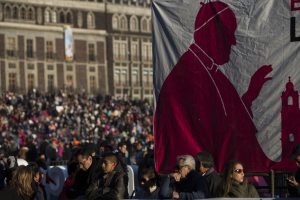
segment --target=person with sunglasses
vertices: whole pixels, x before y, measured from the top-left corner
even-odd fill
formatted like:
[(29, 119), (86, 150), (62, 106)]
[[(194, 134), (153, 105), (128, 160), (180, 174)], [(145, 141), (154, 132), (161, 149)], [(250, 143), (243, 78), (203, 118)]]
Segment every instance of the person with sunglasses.
[(223, 171), (223, 175), (221, 184), (219, 185), (218, 192), (217, 191), (219, 197), (238, 198), (259, 198), (259, 195), (257, 191), (253, 185), (249, 183), (248, 182), (245, 177), (244, 170), (243, 166), (241, 162), (236, 160), (230, 160), (225, 166)]

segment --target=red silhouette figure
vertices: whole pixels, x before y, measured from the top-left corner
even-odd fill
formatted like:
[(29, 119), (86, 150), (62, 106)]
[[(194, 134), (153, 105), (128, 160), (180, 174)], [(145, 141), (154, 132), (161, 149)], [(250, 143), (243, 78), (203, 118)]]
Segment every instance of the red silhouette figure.
[(189, 48), (181, 57), (178, 62), (168, 76), (162, 86), (158, 99), (155, 116), (154, 130), (155, 132), (155, 151), (156, 169), (160, 172), (168, 172), (172, 171), (175, 164), (177, 155), (186, 154), (194, 155), (202, 150), (206, 150), (212, 153), (216, 160), (216, 168), (220, 171), (227, 160), (232, 159), (237, 159), (246, 165), (246, 169), (250, 171), (267, 171), (270, 166), (271, 161), (266, 157), (259, 144), (256, 137), (257, 130), (252, 120), (252, 114), (251, 107), (252, 103), (257, 97), (265, 82), (271, 79), (265, 76), (272, 71), (271, 65), (264, 65), (257, 70), (252, 77), (247, 91), (241, 98), (232, 84), (224, 74), (218, 68), (229, 61), (231, 46), (237, 44), (234, 33), (237, 27), (235, 14), (232, 11), (225, 3), (219, 1), (202, 4), (195, 21), (194, 43)]

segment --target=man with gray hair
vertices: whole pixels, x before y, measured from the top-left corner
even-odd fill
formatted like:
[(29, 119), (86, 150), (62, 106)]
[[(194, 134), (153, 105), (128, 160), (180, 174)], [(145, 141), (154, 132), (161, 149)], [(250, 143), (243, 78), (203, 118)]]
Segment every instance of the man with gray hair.
[(179, 199), (195, 199), (208, 198), (209, 196), (208, 188), (207, 184), (205, 180), (195, 169), (195, 162), (194, 158), (190, 155), (181, 155), (177, 157), (177, 167), (176, 165), (177, 170), (173, 175), (176, 181), (174, 183), (174, 189), (172, 193), (172, 198)]

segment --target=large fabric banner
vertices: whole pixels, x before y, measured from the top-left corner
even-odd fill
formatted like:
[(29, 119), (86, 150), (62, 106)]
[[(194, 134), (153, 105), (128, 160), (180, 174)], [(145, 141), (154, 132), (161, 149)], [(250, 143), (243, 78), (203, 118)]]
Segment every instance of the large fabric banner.
[(300, 18), (300, 0), (225, 0), (221, 1), (189, 0), (154, 0), (152, 8), (153, 24), (153, 42), (154, 76), (156, 107), (154, 123), (156, 169), (161, 173), (173, 171), (176, 161), (176, 156), (184, 154), (194, 155), (203, 150), (209, 151), (214, 156), (217, 170), (221, 171), (227, 160), (234, 159), (240, 160), (244, 164), (247, 171), (265, 172), (271, 169), (280, 170), (295, 170), (295, 164), (290, 158), (293, 149), (296, 144), (300, 144), (300, 115), (298, 90), (300, 90)]

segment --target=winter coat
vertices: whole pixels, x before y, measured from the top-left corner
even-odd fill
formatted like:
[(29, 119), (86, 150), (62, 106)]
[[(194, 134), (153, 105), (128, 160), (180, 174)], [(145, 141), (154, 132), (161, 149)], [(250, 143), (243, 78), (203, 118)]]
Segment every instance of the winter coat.
[(215, 171), (214, 170), (213, 168), (212, 168), (208, 170), (203, 176), (207, 183), (210, 195), (210, 197), (215, 197), (217, 196), (217, 192), (220, 182), (221, 184), (222, 179), (220, 175)]
[(117, 200), (124, 199), (128, 198), (128, 193), (127, 189), (128, 181), (128, 177), (126, 173), (122, 171), (116, 171), (116, 170), (107, 174), (100, 180), (99, 180), (98, 184), (94, 184), (89, 187), (86, 192), (86, 195), (87, 199), (92, 200), (113, 200), (111, 199)]
[[(235, 182), (232, 183), (232, 186), (228, 194), (226, 195), (217, 195), (221, 197), (236, 198), (259, 198), (259, 195), (257, 191), (254, 186), (246, 181), (242, 182), (244, 183), (239, 183), (235, 181)], [(219, 194), (223, 194), (223, 190), (219, 191)]]
[(209, 196), (208, 186), (205, 180), (199, 173), (194, 170), (192, 170), (187, 174), (186, 178), (182, 179), (178, 182), (175, 183), (175, 192), (176, 190), (179, 194), (179, 199), (189, 199), (187, 200), (193, 199), (197, 199), (208, 198)]

